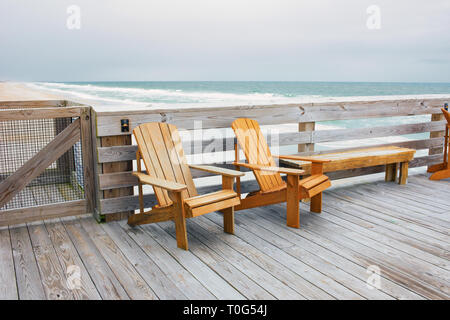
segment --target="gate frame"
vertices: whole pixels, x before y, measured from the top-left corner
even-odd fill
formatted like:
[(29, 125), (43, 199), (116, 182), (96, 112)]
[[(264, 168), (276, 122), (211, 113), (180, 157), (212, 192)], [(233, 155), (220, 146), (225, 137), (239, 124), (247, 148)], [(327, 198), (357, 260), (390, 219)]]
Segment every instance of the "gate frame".
[[(67, 127), (43, 148), (40, 152), (50, 145), (55, 145), (67, 150), (80, 140), (81, 144), (84, 184), (84, 199), (20, 208), (4, 210), (0, 211), (0, 226), (23, 223), (46, 219), (90, 213), (94, 214), (97, 199), (95, 181), (93, 152), (94, 148), (92, 134), (92, 114), (93, 110), (91, 106), (65, 100), (41, 100), (37, 101), (0, 101), (0, 121), (70, 118), (79, 118)], [(30, 166), (44, 160), (46, 164), (54, 158), (50, 155), (47, 159), (38, 153), (16, 171), (25, 171), (29, 173), (22, 183), (6, 179), (0, 183), (0, 202), (4, 202), (0, 206), (4, 205), (12, 199), (5, 191), (16, 193), (26, 187), (34, 178), (47, 168), (33, 172), (36, 167)], [(68, 141), (64, 141), (63, 137), (71, 133), (67, 129), (73, 132), (78, 128), (77, 134)], [(76, 136), (80, 137), (75, 143), (71, 143)]]

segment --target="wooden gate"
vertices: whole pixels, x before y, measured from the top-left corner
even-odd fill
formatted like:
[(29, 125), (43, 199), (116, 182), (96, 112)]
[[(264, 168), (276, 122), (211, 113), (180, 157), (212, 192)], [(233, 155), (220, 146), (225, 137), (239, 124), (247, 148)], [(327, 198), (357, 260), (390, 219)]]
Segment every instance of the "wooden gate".
[(0, 102), (0, 226), (58, 217), (75, 215), (93, 212), (95, 204), (95, 182), (92, 170), (93, 166), (91, 124), (91, 107), (73, 103), (69, 101), (53, 100), (51, 101), (22, 101)]

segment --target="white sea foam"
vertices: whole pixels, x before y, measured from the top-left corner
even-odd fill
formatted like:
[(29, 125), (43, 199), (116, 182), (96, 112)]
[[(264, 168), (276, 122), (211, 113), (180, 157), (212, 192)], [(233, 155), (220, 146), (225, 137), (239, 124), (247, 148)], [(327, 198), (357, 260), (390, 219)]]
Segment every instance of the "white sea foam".
[(43, 82), (45, 83), (33, 83), (29, 85), (42, 90), (48, 90), (56, 93), (70, 95), (79, 97), (85, 100), (92, 100), (100, 102), (115, 103), (126, 103), (134, 105), (150, 105), (154, 108), (161, 108), (169, 106), (176, 107), (211, 106), (238, 105), (270, 104), (285, 103), (294, 103), (310, 99), (321, 98), (317, 95), (304, 95), (287, 97), (273, 93), (231, 93), (212, 91), (188, 91), (177, 89), (152, 89), (98, 86), (90, 84), (72, 84)]
[[(145, 105), (149, 103), (139, 102), (132, 99), (123, 98), (119, 98), (103, 97), (96, 94), (95, 89), (89, 90), (89, 85), (85, 85), (81, 86), (58, 83), (26, 83), (30, 87), (39, 90), (49, 91), (59, 95), (78, 98), (82, 100), (79, 102), (88, 102), (92, 101), (97, 102), (111, 104), (121, 104), (126, 103), (134, 106)], [(87, 91), (84, 87), (88, 87)]]

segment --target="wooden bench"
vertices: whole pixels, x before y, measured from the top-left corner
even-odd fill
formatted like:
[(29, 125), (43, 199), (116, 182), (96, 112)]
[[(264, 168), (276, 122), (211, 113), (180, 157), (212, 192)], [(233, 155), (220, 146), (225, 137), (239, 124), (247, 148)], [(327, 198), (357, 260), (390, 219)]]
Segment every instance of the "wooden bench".
[[(409, 163), (414, 157), (416, 150), (391, 146), (386, 147), (379, 147), (360, 149), (336, 153), (321, 154), (307, 157), (313, 159), (328, 159), (332, 161), (324, 164), (324, 173), (337, 171), (376, 166), (382, 165), (386, 165), (386, 181), (396, 181), (397, 177), (398, 169), (400, 169), (399, 184), (406, 184), (407, 180)], [(311, 168), (311, 163), (306, 161), (293, 160), (287, 159), (280, 159), (280, 165), (284, 165), (289, 167), (303, 169), (306, 174), (310, 174)]]

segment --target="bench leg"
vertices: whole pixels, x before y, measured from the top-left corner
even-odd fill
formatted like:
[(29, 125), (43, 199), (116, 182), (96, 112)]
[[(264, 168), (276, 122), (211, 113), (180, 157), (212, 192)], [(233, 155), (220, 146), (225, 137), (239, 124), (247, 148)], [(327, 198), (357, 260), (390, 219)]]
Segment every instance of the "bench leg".
[(316, 213), (321, 213), (322, 211), (322, 192), (320, 192), (320, 193), (311, 198), (310, 211)]
[(404, 185), (407, 183), (408, 173), (409, 166), (409, 162), (402, 162), (400, 166), (400, 174), (399, 183), (400, 185)]
[(299, 211), (300, 207), (299, 201), (300, 203), (299, 181), (299, 177), (294, 175), (287, 175), (287, 193), (286, 197), (287, 203), (287, 226), (295, 228), (300, 228), (299, 218), (300, 220), (300, 215)]
[(387, 182), (395, 182), (397, 178), (397, 167), (398, 167), (397, 163), (393, 163), (395, 164), (390, 164), (386, 165), (386, 169), (385, 180)]

